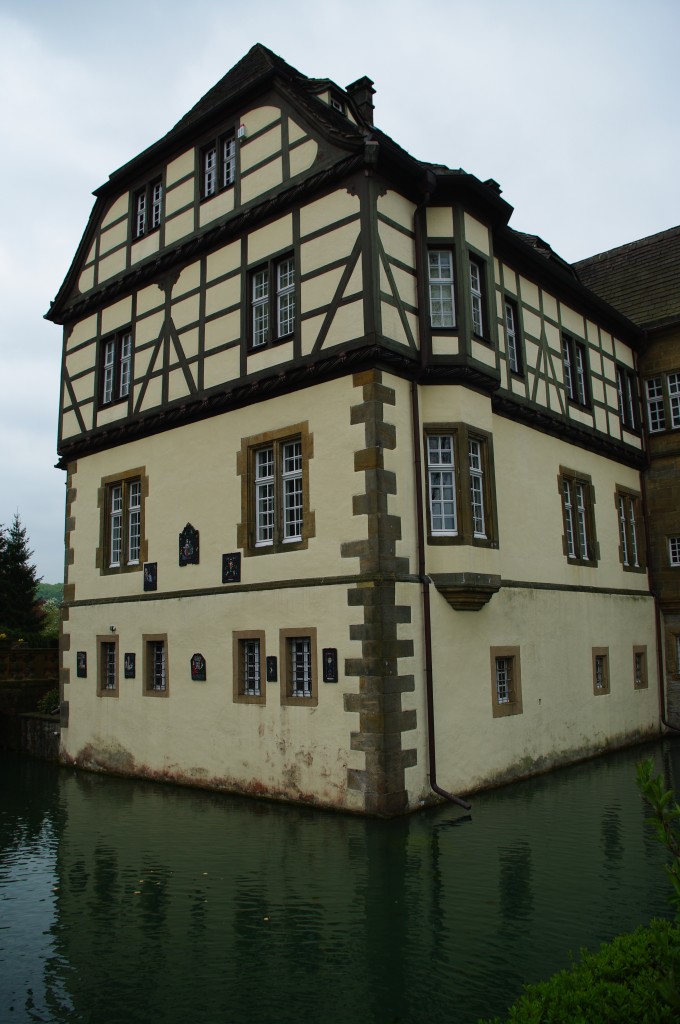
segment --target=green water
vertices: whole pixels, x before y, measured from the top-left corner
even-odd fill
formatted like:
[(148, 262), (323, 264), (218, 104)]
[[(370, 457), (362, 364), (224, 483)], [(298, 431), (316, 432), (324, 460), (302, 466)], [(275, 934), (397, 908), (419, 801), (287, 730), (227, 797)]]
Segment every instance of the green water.
[(645, 811), (634, 784), (634, 762), (651, 751), (670, 784), (680, 791), (680, 743), (666, 742), (605, 756), (577, 767), (475, 797), (471, 818), (450, 805), (391, 822), (378, 822), (189, 790), (72, 772), (28, 759), (0, 758), (0, 1023), (177, 1024), (336, 1022), (462, 1024), (505, 1010), (526, 982), (541, 979), (569, 963), (569, 952), (595, 945), (656, 916), (670, 916), (661, 850), (644, 825)]

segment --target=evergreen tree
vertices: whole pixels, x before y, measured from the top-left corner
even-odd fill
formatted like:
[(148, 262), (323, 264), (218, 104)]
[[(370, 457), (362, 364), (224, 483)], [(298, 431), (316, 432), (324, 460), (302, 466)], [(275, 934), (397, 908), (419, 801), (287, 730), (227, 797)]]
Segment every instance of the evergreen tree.
[(20, 514), (16, 513), (10, 530), (0, 530), (2, 537), (0, 544), (0, 631), (35, 633), (40, 631), (43, 615), (37, 592), (39, 581), (35, 567), (31, 562), (33, 552), (29, 550), (26, 529), (21, 525)]

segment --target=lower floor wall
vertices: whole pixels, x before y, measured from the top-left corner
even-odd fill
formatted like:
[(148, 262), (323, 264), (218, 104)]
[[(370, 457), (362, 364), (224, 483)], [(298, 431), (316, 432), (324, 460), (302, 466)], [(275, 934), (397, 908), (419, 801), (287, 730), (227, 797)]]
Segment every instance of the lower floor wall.
[[(430, 765), (433, 742), (439, 786), (461, 796), (653, 735), (659, 730), (654, 604), (650, 596), (507, 584), (479, 611), (455, 610), (430, 586), (431, 645), (425, 637), (422, 582), (407, 575), (398, 580), (356, 578), (264, 589), (74, 605), (66, 611), (63, 636), (61, 760), (94, 770), (132, 775), (371, 814), (392, 814), (415, 809), (431, 801)], [(434, 715), (429, 733), (427, 691), (430, 680)]]

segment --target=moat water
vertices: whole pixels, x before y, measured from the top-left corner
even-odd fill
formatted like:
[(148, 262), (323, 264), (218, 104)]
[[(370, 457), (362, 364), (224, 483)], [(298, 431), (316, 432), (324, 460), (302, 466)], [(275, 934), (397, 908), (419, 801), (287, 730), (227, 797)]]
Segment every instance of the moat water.
[(569, 965), (570, 955), (670, 912), (663, 852), (644, 823), (646, 812), (634, 782), (634, 762), (651, 753), (669, 785), (680, 791), (680, 742), (667, 741), (622, 752), (475, 797), (471, 817), (450, 804), (387, 823), (167, 786), (96, 776), (10, 755), (0, 758), (0, 1022), (60, 1024), (292, 1024), (326, 1022), (337, 1024), (466, 1024), (505, 1010), (525, 984)]

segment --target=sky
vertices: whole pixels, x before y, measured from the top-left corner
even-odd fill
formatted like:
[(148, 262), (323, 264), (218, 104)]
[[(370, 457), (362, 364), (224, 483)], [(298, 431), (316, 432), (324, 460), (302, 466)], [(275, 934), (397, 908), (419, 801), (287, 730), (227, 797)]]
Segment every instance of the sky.
[(543, 237), (564, 258), (571, 262), (679, 224), (680, 136), (678, 131), (680, 7), (678, 0), (424, 0), (265, 0), (250, 4), (221, 0), (0, 0), (0, 524), (9, 525), (17, 511), (27, 530), (39, 575), (48, 583), (63, 580), (65, 474), (55, 468), (62, 329), (43, 319), (70, 266), (93, 204), (92, 192), (118, 168), (164, 134), (258, 41), (309, 77), (330, 78), (342, 87), (367, 74), (375, 83), (375, 123), (415, 157), (497, 180), (514, 211), (511, 226)]

